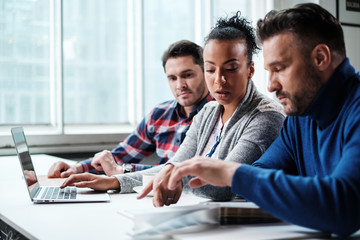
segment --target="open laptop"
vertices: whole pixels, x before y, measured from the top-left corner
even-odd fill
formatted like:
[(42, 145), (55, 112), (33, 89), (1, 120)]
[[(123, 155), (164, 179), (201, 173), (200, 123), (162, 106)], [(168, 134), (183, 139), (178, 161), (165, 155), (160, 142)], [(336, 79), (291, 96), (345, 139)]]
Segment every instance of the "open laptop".
[(87, 189), (81, 188), (72, 187), (68, 187), (61, 189), (55, 186), (40, 186), (33, 164), (29, 151), (24, 132), (22, 127), (15, 127), (11, 129), (11, 130), (17, 153), (23, 172), (30, 196), (31, 200), (35, 203), (52, 203), (79, 202), (103, 202), (110, 201), (110, 196), (106, 193), (102, 193), (94, 191), (88, 188)]

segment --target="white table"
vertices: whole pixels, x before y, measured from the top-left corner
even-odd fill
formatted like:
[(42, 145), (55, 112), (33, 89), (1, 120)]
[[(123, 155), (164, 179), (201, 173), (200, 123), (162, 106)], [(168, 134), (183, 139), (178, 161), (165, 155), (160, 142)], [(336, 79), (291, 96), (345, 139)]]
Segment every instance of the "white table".
[[(136, 200), (137, 194), (128, 194), (110, 193), (111, 201), (107, 203), (77, 203), (55, 204), (33, 204), (30, 199), (27, 190), (22, 174), (20, 165), (16, 156), (0, 157), (0, 162), (2, 169), (2, 173), (0, 176), (0, 189), (1, 193), (0, 202), (0, 219), (12, 228), (27, 238), (32, 239), (131, 239), (127, 234), (133, 226), (133, 222), (129, 219), (118, 213), (120, 210), (131, 209), (144, 209), (153, 208), (152, 201), (149, 197), (142, 200)], [(276, 224), (222, 226), (197, 233), (193, 233), (183, 234), (175, 236), (176, 239), (204, 239), (208, 240), (215, 239), (293, 239), (314, 239), (320, 234), (309, 229), (303, 228), (297, 226), (282, 223)], [(60, 159), (52, 156), (44, 155), (32, 155), (37, 176), (46, 175), (48, 170), (52, 163)], [(181, 205), (188, 205), (195, 204), (205, 200), (192, 195), (183, 194), (178, 204)]]

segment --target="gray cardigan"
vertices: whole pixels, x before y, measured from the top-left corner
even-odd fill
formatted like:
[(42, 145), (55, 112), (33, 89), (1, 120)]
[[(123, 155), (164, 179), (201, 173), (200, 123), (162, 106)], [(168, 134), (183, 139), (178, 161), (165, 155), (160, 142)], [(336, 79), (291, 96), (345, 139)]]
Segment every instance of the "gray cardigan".
[[(243, 163), (250, 164), (260, 157), (275, 139), (278, 135), (284, 118), (282, 107), (277, 103), (258, 92), (252, 81), (253, 80), (249, 80), (246, 94), (229, 121), (222, 140), (219, 146), (219, 159)], [(175, 165), (185, 160), (189, 159), (202, 153), (223, 109), (222, 105), (215, 101), (206, 104), (199, 113), (195, 116), (183, 142), (174, 156), (169, 162)], [(231, 187), (216, 187), (208, 185), (195, 189), (190, 189), (187, 184), (189, 177), (183, 179), (184, 190), (192, 191), (196, 195), (216, 200), (230, 200), (234, 195), (231, 191)], [(114, 176), (119, 180), (121, 188), (121, 193), (132, 192), (133, 187), (142, 185), (142, 174), (149, 173), (159, 172), (163, 166), (158, 166), (144, 171)]]

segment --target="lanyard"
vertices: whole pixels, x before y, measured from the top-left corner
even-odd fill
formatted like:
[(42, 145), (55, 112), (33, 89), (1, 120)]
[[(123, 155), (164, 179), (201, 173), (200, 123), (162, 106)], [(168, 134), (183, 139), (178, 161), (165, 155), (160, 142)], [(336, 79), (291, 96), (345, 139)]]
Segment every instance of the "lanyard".
[(215, 151), (220, 142), (222, 138), (222, 136), (216, 136), (216, 141), (214, 145), (208, 154), (204, 155), (207, 157), (211, 157)]

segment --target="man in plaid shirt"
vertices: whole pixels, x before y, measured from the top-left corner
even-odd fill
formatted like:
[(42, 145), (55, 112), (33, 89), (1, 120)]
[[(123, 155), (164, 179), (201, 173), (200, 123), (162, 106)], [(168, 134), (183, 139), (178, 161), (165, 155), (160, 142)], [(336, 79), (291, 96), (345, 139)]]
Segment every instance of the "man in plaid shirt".
[(157, 164), (162, 164), (168, 161), (176, 152), (183, 140), (193, 118), (207, 102), (213, 100), (206, 86), (204, 79), (202, 48), (196, 44), (187, 40), (184, 40), (174, 43), (166, 50), (162, 58), (163, 67), (167, 77), (170, 88), (176, 99), (161, 103), (150, 111), (150, 112), (127, 138), (111, 151), (105, 150), (96, 154), (93, 158), (88, 159), (71, 166), (61, 161), (52, 165), (48, 173), (48, 177), (67, 177), (72, 174), (85, 172), (98, 173), (104, 173), (110, 176), (127, 172), (142, 170), (153, 166), (140, 164), (138, 163), (155, 152), (159, 158)]

